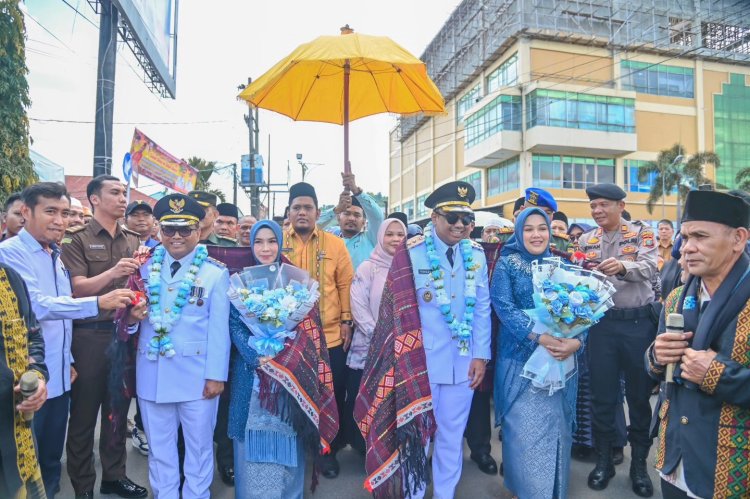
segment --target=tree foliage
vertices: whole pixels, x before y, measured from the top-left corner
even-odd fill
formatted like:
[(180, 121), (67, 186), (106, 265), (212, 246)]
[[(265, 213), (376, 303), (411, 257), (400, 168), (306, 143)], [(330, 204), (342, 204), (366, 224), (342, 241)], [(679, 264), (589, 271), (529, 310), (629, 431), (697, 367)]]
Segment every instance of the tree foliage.
[(737, 186), (737, 188), (746, 191), (750, 192), (750, 167), (745, 167), (738, 171), (735, 179)]
[[(680, 198), (684, 200), (689, 190), (703, 184), (710, 183), (709, 179), (704, 174), (704, 164), (713, 164), (717, 169), (720, 165), (720, 158), (713, 152), (699, 152), (684, 161), (685, 149), (681, 144), (675, 144), (669, 149), (660, 151), (655, 161), (651, 161), (639, 169), (638, 178), (641, 183), (646, 182), (652, 174), (656, 174), (652, 184), (647, 201), (647, 209), (651, 214), (656, 203), (666, 195), (679, 190)], [(675, 163), (675, 159), (679, 156), (683, 156), (682, 160)]]
[(208, 161), (196, 156), (194, 156), (187, 159), (187, 163), (198, 171), (198, 175), (195, 189), (205, 191), (216, 195), (224, 203), (226, 200), (225, 194), (219, 189), (211, 187), (210, 179), (216, 168), (216, 161)]
[(18, 2), (1, 0), (0, 5), (0, 202), (4, 202), (8, 195), (36, 182), (38, 179), (29, 156), (29, 122), (26, 111), (30, 104), (28, 83), (26, 78), (28, 71), (25, 61), (25, 26), (23, 16), (18, 6)]

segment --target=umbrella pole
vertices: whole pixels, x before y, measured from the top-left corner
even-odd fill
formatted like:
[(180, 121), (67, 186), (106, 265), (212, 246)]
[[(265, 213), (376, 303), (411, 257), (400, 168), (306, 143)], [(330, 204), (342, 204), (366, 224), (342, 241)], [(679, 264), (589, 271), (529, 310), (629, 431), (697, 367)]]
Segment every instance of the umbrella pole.
[(350, 66), (350, 61), (346, 59), (344, 67), (344, 114), (343, 118), (344, 124), (344, 173), (351, 173), (351, 167), (349, 159), (349, 100)]

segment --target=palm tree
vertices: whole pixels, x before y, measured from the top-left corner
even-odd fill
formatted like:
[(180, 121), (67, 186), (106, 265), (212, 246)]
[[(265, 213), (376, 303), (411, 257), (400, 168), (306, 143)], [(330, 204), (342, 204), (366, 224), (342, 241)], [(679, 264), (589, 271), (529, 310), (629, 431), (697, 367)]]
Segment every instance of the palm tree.
[(737, 185), (737, 189), (746, 191), (750, 191), (750, 167), (745, 167), (738, 171), (735, 180)]
[(640, 183), (646, 182), (652, 174), (656, 174), (652, 184), (647, 201), (647, 209), (651, 214), (657, 201), (661, 200), (670, 193), (677, 191), (679, 211), (679, 199), (684, 199), (690, 189), (711, 182), (704, 174), (704, 165), (708, 163), (713, 164), (716, 169), (720, 166), (719, 156), (712, 152), (699, 152), (688, 158), (687, 162), (682, 162), (685, 156), (684, 147), (680, 144), (675, 144), (669, 149), (660, 151), (655, 161), (651, 161), (639, 169), (638, 178)]
[(198, 175), (195, 190), (202, 190), (217, 195), (221, 202), (225, 202), (226, 200), (224, 193), (219, 189), (212, 188), (209, 180), (211, 177), (216, 167), (216, 161), (208, 161), (198, 157), (194, 156), (187, 159), (187, 163), (198, 171)]

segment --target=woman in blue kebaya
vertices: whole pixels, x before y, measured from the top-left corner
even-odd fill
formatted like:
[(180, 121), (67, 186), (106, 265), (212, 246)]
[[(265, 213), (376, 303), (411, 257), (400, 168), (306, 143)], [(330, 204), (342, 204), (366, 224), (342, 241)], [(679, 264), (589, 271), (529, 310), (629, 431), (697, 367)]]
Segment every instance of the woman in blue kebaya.
[(568, 339), (556, 338), (547, 333), (539, 334), (532, 331), (534, 323), (523, 310), (534, 308), (531, 263), (550, 256), (550, 221), (540, 208), (529, 208), (520, 213), (516, 221), (514, 235), (504, 246), (492, 278), (491, 289), (492, 306), (501, 323), (495, 379), (495, 397), (496, 423), (503, 427), (503, 457), (505, 485), (518, 499), (535, 499), (566, 498), (569, 479), (571, 446), (575, 421), (576, 375), (569, 379), (564, 388), (550, 395), (548, 390), (534, 389), (529, 379), (521, 376), (525, 364), (538, 345), (544, 346), (555, 359), (562, 360), (581, 351), (583, 336)]

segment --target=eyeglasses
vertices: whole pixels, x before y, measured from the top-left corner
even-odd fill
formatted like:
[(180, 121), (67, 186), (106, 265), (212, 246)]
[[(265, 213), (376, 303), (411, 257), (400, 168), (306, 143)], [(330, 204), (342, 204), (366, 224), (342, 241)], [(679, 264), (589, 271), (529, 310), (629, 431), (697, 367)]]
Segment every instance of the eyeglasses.
[(180, 227), (166, 226), (162, 226), (161, 229), (162, 234), (168, 237), (173, 237), (177, 232), (181, 237), (185, 238), (189, 237), (192, 233), (198, 229), (190, 227)]
[(460, 220), (465, 227), (475, 222), (475, 216), (472, 214), (466, 214), (460, 215), (456, 213), (446, 213), (438, 212), (438, 215), (442, 216), (450, 225), (454, 225)]

